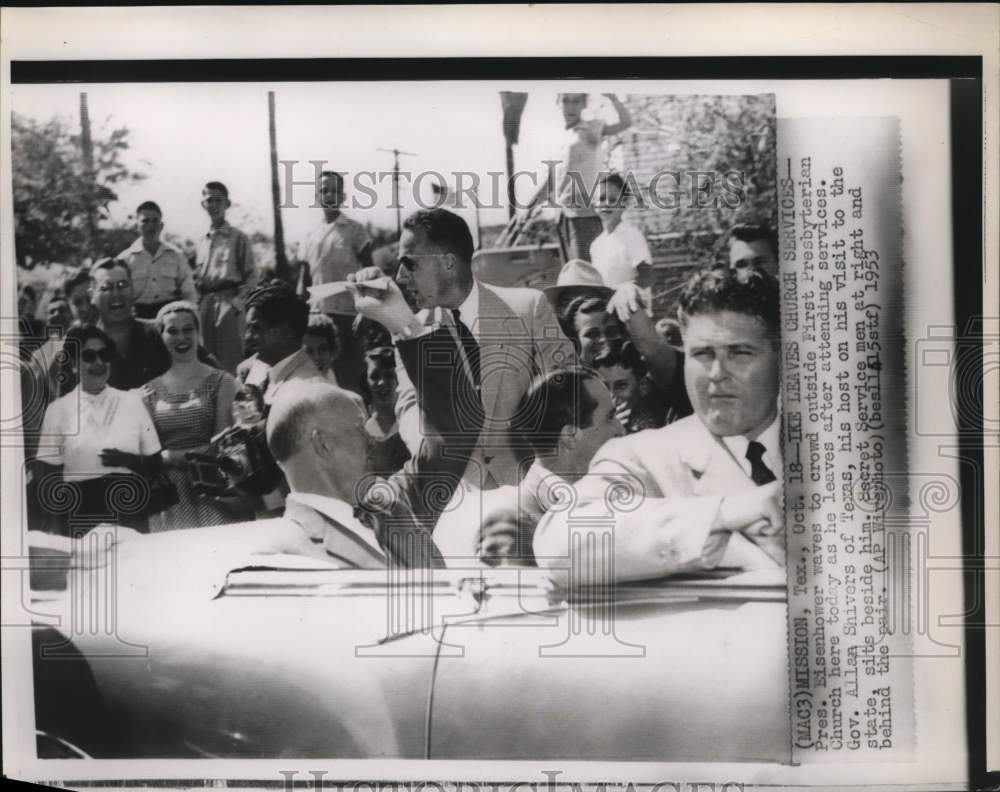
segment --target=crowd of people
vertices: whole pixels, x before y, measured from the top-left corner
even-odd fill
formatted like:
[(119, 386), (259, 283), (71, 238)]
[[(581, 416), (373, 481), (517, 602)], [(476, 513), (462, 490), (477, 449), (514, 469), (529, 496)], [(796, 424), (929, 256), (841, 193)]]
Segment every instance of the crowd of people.
[[(22, 386), (29, 528), (74, 536), (106, 521), (149, 533), (274, 517), (301, 528), (301, 551), (340, 566), (367, 568), (478, 563), (564, 567), (580, 537), (616, 498), (641, 501), (611, 512), (615, 577), (646, 577), (717, 564), (753, 568), (784, 564), (780, 512), (779, 328), (776, 243), (770, 229), (740, 226), (723, 236), (727, 260), (693, 274), (680, 295), (676, 317), (656, 317), (652, 306), (653, 258), (640, 230), (622, 217), (628, 198), (621, 176), (599, 172), (594, 158), (603, 137), (629, 127), (628, 110), (615, 98), (617, 125), (582, 120), (585, 95), (562, 94), (559, 101), (571, 140), (566, 161), (596, 186), (597, 206), (564, 206), (562, 226), (568, 257), (554, 285), (544, 290), (494, 287), (473, 275), (473, 238), (463, 218), (442, 208), (417, 211), (404, 221), (394, 267), (375, 267), (365, 227), (343, 214), (344, 180), (336, 171), (323, 172), (316, 190), (324, 217), (309, 238), (298, 283), (261, 278), (247, 236), (226, 222), (229, 192), (219, 181), (205, 183), (201, 201), (210, 221), (192, 267), (179, 249), (162, 240), (163, 214), (153, 200), (137, 207), (138, 238), (126, 251), (69, 275), (49, 299), (46, 322), (31, 321), (38, 295), (22, 289)], [(344, 292), (308, 303), (308, 286), (347, 281)]]

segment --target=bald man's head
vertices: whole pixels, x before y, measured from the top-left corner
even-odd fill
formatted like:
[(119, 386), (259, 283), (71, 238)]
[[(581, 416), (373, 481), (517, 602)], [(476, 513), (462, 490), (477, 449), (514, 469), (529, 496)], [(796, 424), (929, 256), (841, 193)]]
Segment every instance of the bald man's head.
[(272, 454), (285, 473), (293, 490), (300, 484), (305, 488), (315, 492), (321, 480), (333, 480), (342, 488), (351, 489), (366, 471), (368, 442), (364, 426), (366, 415), (363, 403), (357, 394), (323, 382), (295, 382), (284, 385), (273, 403), (267, 421), (267, 441)]

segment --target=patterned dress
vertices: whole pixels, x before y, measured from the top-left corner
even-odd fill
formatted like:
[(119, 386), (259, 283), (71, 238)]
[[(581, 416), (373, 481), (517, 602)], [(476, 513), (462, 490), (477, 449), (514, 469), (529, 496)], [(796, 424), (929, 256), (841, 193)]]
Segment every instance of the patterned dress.
[[(187, 449), (207, 444), (213, 435), (219, 389), (226, 378), (233, 379), (228, 373), (214, 369), (191, 390), (181, 393), (170, 393), (162, 377), (155, 378), (140, 390), (144, 401), (152, 417), (163, 448), (172, 451)], [(194, 491), (186, 468), (171, 467), (164, 470), (177, 488), (179, 496), (178, 504), (150, 518), (150, 532), (223, 524), (239, 519), (214, 501), (199, 495)]]

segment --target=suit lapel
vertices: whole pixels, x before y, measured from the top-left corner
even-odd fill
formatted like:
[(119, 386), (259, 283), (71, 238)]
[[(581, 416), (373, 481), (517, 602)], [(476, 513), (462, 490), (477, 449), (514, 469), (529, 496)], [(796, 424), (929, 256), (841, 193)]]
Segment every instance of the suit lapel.
[(679, 438), (682, 460), (691, 477), (692, 494), (698, 495), (714, 494), (753, 487), (753, 482), (736, 460), (732, 456), (727, 446), (707, 429), (697, 416), (692, 416), (687, 426), (686, 436)]
[[(693, 495), (716, 495), (749, 490), (756, 486), (722, 440), (709, 432), (700, 419), (693, 415), (689, 425), (689, 436), (681, 438), (682, 458), (691, 475)], [(738, 566), (748, 570), (772, 568), (780, 563), (764, 548), (775, 540), (766, 538), (755, 540), (740, 533), (732, 533), (729, 538), (726, 550), (720, 562), (721, 566)]]
[(502, 390), (509, 366), (518, 364), (517, 359), (511, 360), (511, 342), (526, 335), (527, 331), (519, 317), (490, 289), (477, 282), (479, 293), (479, 329), (481, 370), (490, 374), (483, 379), (482, 400), (485, 413), (488, 419), (495, 415), (497, 401)]

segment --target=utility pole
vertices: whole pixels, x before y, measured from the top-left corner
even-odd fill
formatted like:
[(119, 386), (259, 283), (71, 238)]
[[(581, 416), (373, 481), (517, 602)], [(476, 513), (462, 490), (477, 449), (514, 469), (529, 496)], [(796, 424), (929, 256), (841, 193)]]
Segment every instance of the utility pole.
[(400, 155), (409, 156), (419, 156), (414, 153), (402, 151), (397, 148), (388, 149), (386, 148), (379, 148), (376, 150), (388, 153), (392, 153), (394, 158), (393, 173), (393, 204), (396, 210), (397, 242), (401, 237), (401, 206), (399, 202), (398, 183), (400, 170), (399, 159)]
[(479, 187), (477, 182), (476, 187), (476, 191), (473, 195), (473, 199), (475, 206), (476, 236), (476, 248), (477, 250), (482, 248), (482, 237), (480, 213)]
[(285, 250), (282, 219), (280, 206), (281, 202), (278, 169), (275, 110), (275, 97), (273, 91), (268, 91), (268, 98), (271, 192), (274, 230), (275, 270), (277, 275), (280, 279), (288, 281), (290, 277), (289, 267)]
[(97, 242), (97, 226), (95, 200), (96, 191), (92, 141), (89, 114), (87, 93), (81, 92), (79, 96), (80, 100), (81, 147), (88, 194), (85, 197), (87, 244), (87, 253), (91, 256), (96, 258), (103, 255), (103, 251), (96, 250)]
[(516, 198), (514, 184), (514, 155), (513, 146), (517, 144), (519, 140), (520, 121), (529, 95), (523, 92), (500, 92), (500, 96), (503, 113), (503, 129), (505, 140), (505, 152), (507, 179), (508, 213), (511, 220), (515, 217)]

